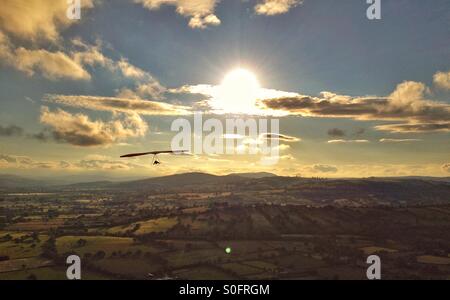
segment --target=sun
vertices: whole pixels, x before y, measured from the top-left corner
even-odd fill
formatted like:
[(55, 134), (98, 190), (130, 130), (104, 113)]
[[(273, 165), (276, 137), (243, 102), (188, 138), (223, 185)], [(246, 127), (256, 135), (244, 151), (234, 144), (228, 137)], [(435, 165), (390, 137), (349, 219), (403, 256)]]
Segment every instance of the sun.
[(227, 74), (219, 87), (219, 94), (215, 102), (214, 107), (228, 113), (252, 113), (256, 108), (256, 102), (260, 88), (260, 84), (255, 74), (248, 70), (240, 68), (232, 71)]

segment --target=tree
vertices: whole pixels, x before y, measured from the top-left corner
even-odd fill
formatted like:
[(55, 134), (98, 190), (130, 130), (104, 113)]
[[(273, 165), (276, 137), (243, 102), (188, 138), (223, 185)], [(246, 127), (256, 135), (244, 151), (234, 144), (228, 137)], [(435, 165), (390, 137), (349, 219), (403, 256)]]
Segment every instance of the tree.
[(98, 251), (96, 254), (95, 254), (93, 258), (96, 259), (100, 260), (105, 258), (106, 254), (103, 250)]
[(56, 244), (56, 240), (54, 236), (51, 236), (42, 246), (42, 256), (50, 259), (54, 259), (57, 258), (57, 251)]
[(76, 247), (81, 248), (79, 247), (84, 247), (87, 243), (87, 241), (83, 239), (79, 239), (76, 243)]

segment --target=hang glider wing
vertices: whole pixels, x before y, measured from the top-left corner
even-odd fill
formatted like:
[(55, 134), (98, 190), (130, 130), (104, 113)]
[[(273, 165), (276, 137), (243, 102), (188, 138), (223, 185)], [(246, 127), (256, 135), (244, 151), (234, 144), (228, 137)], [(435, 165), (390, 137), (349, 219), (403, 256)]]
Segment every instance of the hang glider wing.
[(188, 151), (184, 150), (170, 151), (170, 150), (168, 151), (156, 151), (140, 153), (134, 153), (120, 156), (122, 157), (120, 158), (129, 158), (143, 156), (150, 155), (169, 154), (177, 155), (184, 154), (188, 154)]

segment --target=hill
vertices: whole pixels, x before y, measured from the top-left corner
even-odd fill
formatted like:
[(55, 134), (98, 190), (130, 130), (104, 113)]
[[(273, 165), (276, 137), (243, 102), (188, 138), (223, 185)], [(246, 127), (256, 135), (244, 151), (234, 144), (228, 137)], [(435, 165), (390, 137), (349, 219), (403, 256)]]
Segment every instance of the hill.
[(39, 187), (48, 186), (49, 184), (48, 182), (30, 179), (27, 178), (14, 175), (2, 174), (0, 174), (0, 189), (21, 188), (28, 188)]
[(242, 181), (242, 177), (235, 175), (219, 176), (203, 173), (187, 173), (183, 174), (179, 174), (141, 180), (120, 183), (114, 186), (121, 188), (136, 189), (145, 189), (163, 187), (167, 188), (188, 186), (195, 185), (201, 186), (204, 185), (210, 185), (226, 183), (237, 182)]

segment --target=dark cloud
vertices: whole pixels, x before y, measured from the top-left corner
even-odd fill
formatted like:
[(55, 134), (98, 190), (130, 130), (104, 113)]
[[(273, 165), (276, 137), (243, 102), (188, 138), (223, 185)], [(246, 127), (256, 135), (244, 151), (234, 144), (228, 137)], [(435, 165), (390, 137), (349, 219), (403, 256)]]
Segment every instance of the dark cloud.
[(313, 171), (317, 172), (326, 173), (337, 173), (338, 171), (338, 169), (336, 167), (328, 165), (314, 165), (313, 167)]
[(365, 134), (366, 130), (367, 129), (361, 128), (360, 128), (356, 130), (355, 135), (359, 136)]
[(265, 134), (261, 134), (261, 138), (269, 140), (278, 140), (288, 142), (297, 142), (301, 141), (301, 139), (296, 137), (280, 134), (274, 133), (263, 133)]
[(281, 98), (264, 100), (263, 102), (267, 107), (271, 109), (288, 111), (294, 114), (307, 116), (350, 117), (355, 117), (375, 115), (377, 114), (376, 106), (381, 106), (386, 105), (387, 100), (383, 99), (364, 99), (364, 101), (353, 102), (333, 102), (326, 99), (315, 98), (307, 96), (300, 96), (298, 97)]
[(28, 136), (29, 138), (37, 140), (42, 142), (46, 142), (51, 138), (48, 134), (47, 132), (39, 132), (41, 133), (29, 134)]
[(77, 146), (85, 147), (98, 146), (107, 145), (112, 143), (112, 139), (108, 138), (105, 134), (94, 135), (90, 136), (91, 135), (84, 134), (77, 131), (53, 131), (52, 136), (54, 140), (60, 143), (66, 143)]
[(342, 130), (337, 128), (333, 128), (328, 130), (328, 135), (334, 137), (342, 137), (346, 136), (346, 135), (345, 131)]
[(22, 136), (24, 132), (23, 128), (13, 125), (11, 125), (6, 127), (0, 126), (0, 137), (9, 137), (18, 136)]
[(450, 113), (450, 105), (442, 103), (425, 100), (430, 91), (424, 84), (416, 82), (405, 82), (397, 86), (396, 90), (389, 97), (353, 97), (342, 95), (338, 95), (327, 92), (321, 93), (319, 97), (302, 96), (271, 99), (262, 101), (268, 109), (279, 110), (295, 115), (315, 117), (344, 118), (359, 120), (394, 121), (400, 121), (405, 123), (392, 127), (379, 127), (380, 130), (388, 130), (391, 128), (395, 131), (404, 132), (448, 131), (449, 127)]

